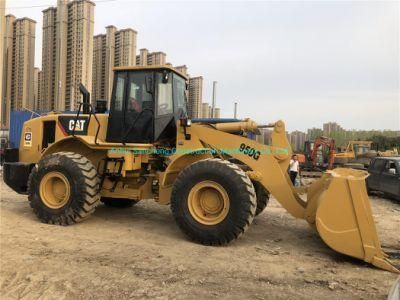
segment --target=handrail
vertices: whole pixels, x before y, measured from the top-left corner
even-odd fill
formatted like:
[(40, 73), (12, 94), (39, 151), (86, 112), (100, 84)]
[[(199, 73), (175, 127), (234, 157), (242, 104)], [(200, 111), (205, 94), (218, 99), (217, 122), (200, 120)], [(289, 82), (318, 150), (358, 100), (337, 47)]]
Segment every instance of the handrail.
[(91, 116), (93, 115), (95, 119), (98, 126), (97, 127), (95, 138), (95, 144), (98, 145), (98, 144), (97, 140), (101, 125), (98, 119), (91, 103), (87, 103), (81, 102), (80, 101), (78, 111), (75, 117), (74, 123), (74, 127), (72, 132), (72, 136), (75, 136), (76, 125), (80, 114), (80, 112), (83, 106), (87, 105), (90, 109), (89, 112), (88, 129), (89, 129), (90, 122), (91, 120)]

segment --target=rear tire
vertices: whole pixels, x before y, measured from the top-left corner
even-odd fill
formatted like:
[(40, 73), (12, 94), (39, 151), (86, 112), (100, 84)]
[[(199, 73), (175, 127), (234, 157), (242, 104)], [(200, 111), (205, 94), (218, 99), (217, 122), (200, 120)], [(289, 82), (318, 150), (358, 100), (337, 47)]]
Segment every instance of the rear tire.
[(91, 162), (85, 157), (79, 154), (68, 152), (58, 152), (44, 157), (32, 171), (29, 177), (28, 184), (28, 198), (33, 211), (42, 222), (51, 224), (68, 225), (84, 220), (92, 214), (99, 202), (100, 197), (99, 190), (99, 180), (97, 171)]
[(129, 208), (139, 202), (139, 201), (132, 200), (128, 199), (120, 198), (116, 198), (102, 197), (101, 200), (104, 204), (106, 206), (117, 208)]
[(255, 216), (257, 216), (264, 211), (268, 204), (270, 195), (268, 191), (258, 182), (256, 181), (252, 181), (256, 193), (257, 201), (257, 206)]
[(188, 237), (197, 242), (207, 245), (220, 245), (225, 244), (237, 238), (244, 233), (252, 222), (255, 215), (257, 203), (255, 191), (250, 179), (241, 168), (236, 165), (225, 160), (215, 159), (208, 159), (199, 161), (187, 167), (179, 174), (174, 185), (171, 197), (171, 206), (172, 212), (179, 227)]

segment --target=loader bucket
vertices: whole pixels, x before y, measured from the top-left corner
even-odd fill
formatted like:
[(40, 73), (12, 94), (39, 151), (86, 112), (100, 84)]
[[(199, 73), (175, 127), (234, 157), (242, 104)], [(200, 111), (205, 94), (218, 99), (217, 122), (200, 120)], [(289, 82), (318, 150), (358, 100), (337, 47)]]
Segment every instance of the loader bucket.
[(368, 172), (344, 168), (338, 168), (329, 172), (309, 188), (308, 198), (308, 203), (306, 211), (306, 218), (310, 223), (314, 223), (319, 234), (326, 244), (333, 249), (339, 252), (368, 262), (379, 268), (393, 272), (400, 273), (398, 269), (391, 264), (386, 255), (381, 248), (376, 229), (366, 188), (365, 179), (368, 175)]

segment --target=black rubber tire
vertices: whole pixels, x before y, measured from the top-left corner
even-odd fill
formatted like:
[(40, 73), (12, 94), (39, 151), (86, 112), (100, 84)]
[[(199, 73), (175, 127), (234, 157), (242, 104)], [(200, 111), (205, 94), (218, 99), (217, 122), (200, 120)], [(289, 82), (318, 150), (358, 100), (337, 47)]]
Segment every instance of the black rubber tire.
[[(180, 173), (175, 182), (171, 197), (171, 209), (174, 217), (180, 229), (192, 240), (205, 245), (220, 245), (228, 243), (237, 238), (245, 232), (252, 222), (254, 218), (256, 209), (256, 196), (255, 191), (250, 179), (241, 168), (236, 165), (225, 160), (217, 159), (207, 159), (196, 162), (187, 167)], [(189, 211), (187, 199), (190, 191), (196, 184), (206, 180), (211, 180), (221, 185), (227, 192), (229, 199), (229, 210), (226, 216), (220, 223), (213, 225), (206, 225), (199, 222), (194, 219)]]
[(128, 199), (120, 198), (116, 198), (102, 197), (101, 199), (101, 203), (102, 201), (106, 207), (107, 206), (115, 208), (129, 208), (139, 202), (139, 201), (132, 200)]
[[(43, 223), (65, 225), (70, 225), (82, 221), (91, 215), (94, 211), (100, 200), (99, 185), (100, 181), (96, 169), (88, 159), (79, 154), (68, 152), (59, 152), (44, 157), (32, 171), (28, 180), (28, 197), (30, 205), (37, 216)], [(44, 175), (52, 171), (57, 171), (63, 174), (67, 179), (70, 185), (71, 193), (69, 199), (65, 205), (59, 208), (55, 209), (49, 207), (42, 201), (39, 191), (39, 185)]]
[(263, 212), (265, 208), (266, 208), (269, 202), (270, 194), (260, 183), (256, 181), (252, 181), (256, 193), (257, 201), (257, 206), (255, 216), (257, 216), (262, 212)]

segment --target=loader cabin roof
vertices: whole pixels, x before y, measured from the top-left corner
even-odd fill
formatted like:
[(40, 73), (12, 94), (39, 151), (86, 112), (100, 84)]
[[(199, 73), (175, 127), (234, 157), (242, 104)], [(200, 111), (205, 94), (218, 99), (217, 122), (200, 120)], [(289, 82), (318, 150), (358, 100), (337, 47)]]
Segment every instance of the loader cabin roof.
[(151, 66), (130, 66), (116, 67), (112, 70), (117, 71), (130, 71), (137, 70), (135, 71), (144, 70), (148, 70), (146, 71), (153, 70), (166, 70), (171, 71), (188, 80), (188, 76), (187, 76), (182, 73), (178, 71), (172, 67), (164, 65), (153, 65)]

